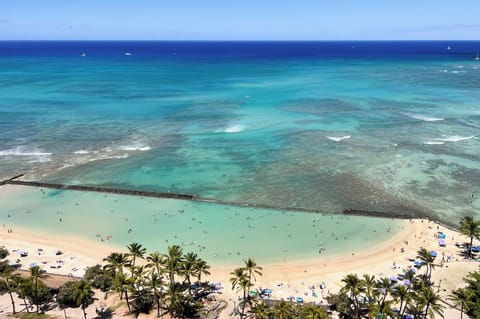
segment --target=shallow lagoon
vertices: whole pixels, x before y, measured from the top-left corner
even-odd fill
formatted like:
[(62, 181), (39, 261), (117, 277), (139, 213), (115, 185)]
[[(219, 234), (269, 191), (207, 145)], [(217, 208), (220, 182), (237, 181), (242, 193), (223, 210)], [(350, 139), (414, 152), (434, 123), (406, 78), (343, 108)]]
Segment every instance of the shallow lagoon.
[[(150, 250), (165, 251), (169, 245), (177, 244), (183, 246), (186, 251), (196, 252), (209, 262), (219, 265), (239, 264), (243, 258), (252, 257), (262, 263), (275, 263), (307, 258), (327, 258), (334, 255), (357, 252), (374, 247), (400, 231), (403, 224), (398, 220), (380, 218), (334, 215), (275, 210), (176, 200), (138, 197), (74, 191), (66, 191), (14, 186), (1, 186), (0, 191), (0, 220), (9, 228), (22, 227), (45, 233), (74, 236), (94, 241), (106, 240), (111, 236), (110, 243), (121, 248), (132, 242), (140, 242)], [(14, 187), (15, 191), (8, 189)]]

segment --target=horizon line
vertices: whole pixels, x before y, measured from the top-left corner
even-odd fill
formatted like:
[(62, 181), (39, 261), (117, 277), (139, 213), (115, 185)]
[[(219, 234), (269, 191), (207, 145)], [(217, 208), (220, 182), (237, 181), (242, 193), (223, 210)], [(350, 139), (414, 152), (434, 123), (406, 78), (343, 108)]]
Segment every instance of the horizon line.
[(336, 40), (316, 39), (284, 39), (280, 40), (266, 39), (238, 39), (234, 40), (230, 39), (217, 39), (215, 40), (207, 39), (133, 39), (0, 39), (0, 42), (79, 42), (83, 41), (96, 42), (170, 42), (444, 42), (448, 41), (453, 42), (480, 42), (480, 39), (402, 39), (340, 39)]

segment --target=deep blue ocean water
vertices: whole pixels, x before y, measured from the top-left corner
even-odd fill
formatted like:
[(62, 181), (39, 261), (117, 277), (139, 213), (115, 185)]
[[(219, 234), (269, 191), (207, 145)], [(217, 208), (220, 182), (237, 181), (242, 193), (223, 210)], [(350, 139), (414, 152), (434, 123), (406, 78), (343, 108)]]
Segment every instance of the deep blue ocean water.
[(346, 42), (22, 42), (9, 41), (0, 43), (0, 179), (25, 172), (25, 179), (189, 193), (224, 200), (280, 207), (289, 206), (336, 213), (348, 208), (393, 212), (411, 211), (445, 220), (469, 213), (480, 214), (480, 65), (478, 41)]

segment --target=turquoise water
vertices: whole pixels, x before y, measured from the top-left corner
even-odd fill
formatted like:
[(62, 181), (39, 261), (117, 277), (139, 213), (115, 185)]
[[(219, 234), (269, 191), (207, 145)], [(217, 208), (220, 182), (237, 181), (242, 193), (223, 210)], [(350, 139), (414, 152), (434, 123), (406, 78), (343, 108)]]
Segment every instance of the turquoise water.
[(327, 261), (333, 255), (356, 253), (376, 246), (400, 231), (403, 224), (397, 220), (379, 218), (353, 217), (242, 207), (174, 200), (113, 195), (72, 191), (63, 191), (23, 187), (18, 187), (14, 193), (1, 191), (12, 186), (2, 186), (0, 190), (0, 199), (1, 203), (0, 218), (7, 229), (21, 227), (49, 234), (76, 236), (93, 241), (109, 243), (124, 251), (126, 245), (135, 242), (141, 243), (151, 251), (157, 250), (164, 253), (169, 245), (179, 244), (186, 250), (196, 252), (211, 264), (222, 265), (238, 265), (246, 258), (250, 257), (261, 263), (290, 262), (305, 258), (314, 258)]
[(374, 42), (294, 43), (96, 42), (0, 42), (0, 179), (25, 172), (25, 179), (76, 184), (97, 185), (187, 193), (223, 200), (272, 206), (316, 209), (328, 213), (337, 213), (349, 208), (400, 213), (412, 212), (450, 222), (467, 213), (480, 214), (480, 142), (478, 138), (480, 123), (480, 61), (474, 59), (480, 47), (479, 42)]

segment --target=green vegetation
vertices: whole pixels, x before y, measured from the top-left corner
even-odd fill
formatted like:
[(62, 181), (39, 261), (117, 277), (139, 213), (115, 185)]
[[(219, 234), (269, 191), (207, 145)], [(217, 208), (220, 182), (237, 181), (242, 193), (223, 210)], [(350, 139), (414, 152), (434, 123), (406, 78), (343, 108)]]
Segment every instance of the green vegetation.
[[(202, 305), (202, 300), (212, 292), (214, 287), (206, 282), (201, 282), (201, 276), (209, 274), (209, 265), (196, 254), (192, 253), (184, 254), (181, 246), (170, 246), (166, 254), (155, 252), (149, 254), (145, 265), (138, 265), (138, 259), (145, 259), (146, 249), (136, 242), (126, 247), (130, 253), (123, 253), (113, 252), (104, 259), (105, 264), (92, 266), (86, 272), (83, 280), (66, 282), (57, 291), (49, 288), (44, 284), (43, 279), (47, 276), (44, 270), (37, 266), (31, 267), (28, 278), (21, 278), (6, 261), (0, 261), (0, 293), (9, 293), (12, 305), (12, 314), (31, 315), (35, 318), (48, 318), (39, 314), (58, 305), (66, 311), (70, 308), (82, 308), (85, 319), (87, 315), (86, 310), (94, 301), (94, 289), (98, 289), (105, 293), (105, 300), (110, 292), (118, 292), (131, 314), (150, 313), (155, 307), (157, 316), (167, 314), (176, 318), (196, 318)], [(20, 310), (15, 303), (15, 294), (22, 299), (26, 307)], [(0, 256), (8, 257), (8, 251), (0, 249)], [(30, 314), (30, 306), (35, 306), (36, 314)], [(111, 313), (114, 309), (103, 310)]]
[[(67, 282), (55, 291), (44, 284), (47, 274), (37, 266), (31, 267), (28, 276), (21, 278), (5, 259), (9, 253), (5, 248), (0, 249), (0, 293), (9, 295), (11, 301), (12, 315), (17, 318), (51, 318), (43, 313), (58, 306), (66, 312), (69, 308), (79, 308), (83, 310), (84, 319), (88, 318), (86, 309), (94, 303), (94, 288), (103, 291), (105, 300), (112, 293), (118, 293), (121, 301), (114, 306), (96, 312), (100, 317), (112, 315), (115, 310), (126, 305), (130, 314), (137, 315), (154, 311), (158, 318), (167, 315), (173, 318), (199, 318), (204, 301), (214, 291), (215, 286), (202, 281), (202, 275), (209, 275), (210, 266), (196, 254), (191, 252), (185, 253), (179, 245), (170, 246), (165, 254), (156, 251), (149, 253), (141, 244), (133, 243), (127, 246), (128, 253), (113, 252), (103, 259), (104, 265), (95, 265), (87, 270), (83, 279)], [(329, 295), (327, 299), (331, 311), (335, 311), (342, 319), (379, 318), (399, 319), (409, 315), (416, 319), (437, 318), (442, 316), (446, 305), (435, 290), (432, 275), (436, 265), (435, 256), (424, 248), (419, 248), (416, 256), (421, 262), (418, 266), (418, 274), (413, 268), (404, 272), (404, 285), (397, 285), (395, 280), (388, 278), (376, 278), (372, 275), (365, 274), (361, 277), (355, 274), (348, 274), (340, 281), (344, 284), (338, 293)], [(312, 304), (305, 305), (287, 301), (262, 300), (263, 293), (256, 290), (252, 291), (257, 277), (262, 275), (263, 270), (253, 259), (247, 258), (241, 267), (236, 268), (230, 274), (231, 289), (242, 294), (240, 302), (234, 311), (240, 319), (248, 318), (257, 319), (323, 319), (328, 317), (324, 309)], [(471, 318), (480, 318), (480, 271), (468, 273), (465, 279), (466, 287), (454, 290), (446, 299), (461, 312), (461, 317), (465, 314)], [(461, 232), (469, 238), (465, 255), (471, 258), (473, 239), (480, 237), (480, 222), (467, 215), (461, 222)], [(23, 300), (19, 305), (15, 303), (15, 296)], [(30, 309), (36, 310), (33, 314)]]
[(416, 275), (412, 270), (408, 271), (404, 274), (405, 279), (411, 282), (407, 285), (396, 285), (395, 280), (391, 282), (390, 278), (379, 278), (377, 279), (373, 276), (365, 275), (361, 278), (354, 274), (348, 274), (342, 280), (343, 286), (339, 293), (330, 295), (327, 300), (333, 309), (339, 312), (341, 318), (403, 318), (407, 313), (417, 319), (439, 317), (443, 317), (443, 311), (445, 307), (438, 294), (434, 291), (431, 276), (434, 265), (435, 257), (425, 249), (421, 248), (417, 253), (417, 257), (422, 261), (420, 268), (425, 266), (426, 270), (424, 274), (420, 274)]
[(467, 237), (470, 238), (470, 242), (467, 246), (468, 250), (468, 254), (467, 254), (469, 258), (472, 258), (472, 249), (473, 239), (475, 238), (480, 240), (480, 220), (475, 220), (473, 216), (469, 215), (471, 216), (466, 216), (461, 219), (460, 224), (460, 232)]
[(480, 318), (480, 272), (476, 271), (468, 274), (468, 276), (464, 279), (467, 285), (464, 289), (458, 289), (452, 292), (451, 299), (453, 299), (457, 305), (460, 305), (461, 311), (466, 313), (470, 318)]

